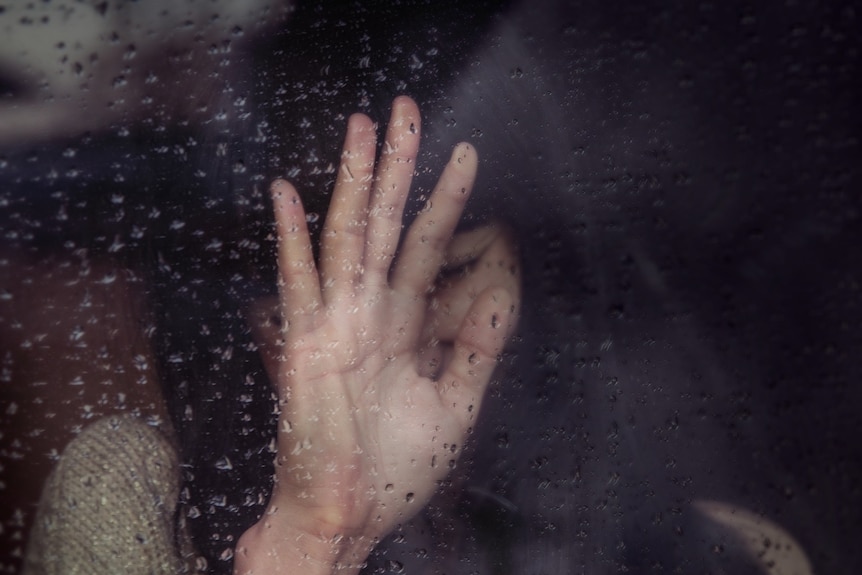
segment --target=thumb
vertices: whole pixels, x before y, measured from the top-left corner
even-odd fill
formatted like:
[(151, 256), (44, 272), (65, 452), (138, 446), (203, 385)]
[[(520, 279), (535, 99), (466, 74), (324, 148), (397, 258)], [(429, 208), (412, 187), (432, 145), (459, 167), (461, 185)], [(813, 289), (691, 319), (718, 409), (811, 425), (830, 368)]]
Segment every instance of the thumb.
[(454, 342), (454, 351), (452, 359), (436, 383), (443, 405), (451, 409), (465, 430), (472, 426), (478, 412), (483, 396), (506, 340), (510, 325), (514, 320), (516, 309), (511, 295), (505, 288), (493, 287), (485, 290), (477, 297), (463, 321)]

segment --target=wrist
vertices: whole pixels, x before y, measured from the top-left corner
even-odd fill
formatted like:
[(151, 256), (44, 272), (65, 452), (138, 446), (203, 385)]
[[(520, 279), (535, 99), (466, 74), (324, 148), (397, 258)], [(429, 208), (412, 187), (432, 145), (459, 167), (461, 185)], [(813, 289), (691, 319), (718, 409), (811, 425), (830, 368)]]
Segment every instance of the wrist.
[(267, 513), (240, 537), (236, 547), (234, 569), (234, 575), (268, 575), (302, 573), (306, 575), (323, 575), (336, 574), (350, 575), (360, 572), (376, 542), (376, 538), (364, 536), (311, 531), (294, 523), (283, 513)]

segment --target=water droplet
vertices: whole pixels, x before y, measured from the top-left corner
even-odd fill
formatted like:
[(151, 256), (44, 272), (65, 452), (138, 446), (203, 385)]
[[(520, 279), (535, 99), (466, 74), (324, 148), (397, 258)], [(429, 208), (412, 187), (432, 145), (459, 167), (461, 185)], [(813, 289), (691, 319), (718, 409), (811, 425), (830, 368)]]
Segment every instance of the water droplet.
[(409, 503), (413, 501), (415, 497), (414, 493), (412, 492), (410, 492), (406, 494), (405, 501)]
[(232, 464), (230, 460), (227, 456), (224, 456), (215, 462), (215, 467), (220, 470), (232, 470), (233, 468)]
[(385, 490), (387, 493), (391, 493), (394, 489), (394, 488), (393, 484), (390, 483), (385, 485)]

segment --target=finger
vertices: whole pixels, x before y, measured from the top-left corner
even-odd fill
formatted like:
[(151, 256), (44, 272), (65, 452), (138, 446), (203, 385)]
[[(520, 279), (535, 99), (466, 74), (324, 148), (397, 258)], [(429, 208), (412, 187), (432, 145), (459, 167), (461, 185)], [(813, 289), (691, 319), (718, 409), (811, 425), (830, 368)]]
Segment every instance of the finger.
[(323, 280), (324, 300), (329, 301), (338, 292), (349, 292), (359, 278), (362, 270), (362, 258), (365, 248), (365, 235), (368, 212), (369, 192), (372, 184), (376, 144), (375, 126), (369, 118), (361, 114), (354, 114), (349, 118), (337, 179), (322, 235), (320, 268)]
[[(462, 143), (456, 146), (425, 208), (410, 227), (393, 274), (392, 285), (394, 290), (411, 297), (424, 296), (430, 290), (444, 260), (445, 251), (469, 196), (475, 179), (478, 159), (474, 148), (470, 144)], [(416, 298), (421, 305), (421, 298)]]
[(443, 405), (449, 408), (460, 422), (465, 430), (472, 426), (480, 406), (486, 388), (497, 362), (497, 356), (503, 349), (509, 325), (513, 318), (514, 308), (511, 296), (503, 288), (489, 288), (479, 296), (467, 315), (455, 340), (454, 349), (454, 356), (437, 382), (439, 392)]
[(395, 99), (371, 197), (366, 237), (367, 247), (364, 258), (364, 281), (369, 285), (378, 285), (387, 283), (389, 269), (399, 242), (404, 207), (411, 183), (420, 140), (420, 119), (418, 107), (413, 100), (404, 95)]
[(271, 194), (273, 199), (278, 239), (278, 248), (279, 290), (284, 333), (298, 329), (300, 334), (307, 331), (313, 326), (312, 319), (314, 312), (322, 307), (319, 280), (306, 223), (306, 217), (300, 198), (294, 187), (284, 180), (276, 180), (271, 187)]

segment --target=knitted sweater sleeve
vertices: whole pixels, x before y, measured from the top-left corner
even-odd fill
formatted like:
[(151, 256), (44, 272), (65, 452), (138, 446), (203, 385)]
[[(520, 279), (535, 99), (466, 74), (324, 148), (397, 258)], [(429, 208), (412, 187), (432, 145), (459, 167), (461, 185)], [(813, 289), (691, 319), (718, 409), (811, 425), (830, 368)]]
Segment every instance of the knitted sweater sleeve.
[(106, 417), (90, 425), (68, 445), (44, 487), (34, 526), (31, 533), (23, 573), (27, 575), (124, 574), (175, 574), (185, 571), (178, 552), (175, 516), (179, 491), (179, 469), (177, 453), (170, 441), (161, 431), (130, 415)]

